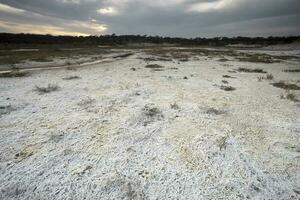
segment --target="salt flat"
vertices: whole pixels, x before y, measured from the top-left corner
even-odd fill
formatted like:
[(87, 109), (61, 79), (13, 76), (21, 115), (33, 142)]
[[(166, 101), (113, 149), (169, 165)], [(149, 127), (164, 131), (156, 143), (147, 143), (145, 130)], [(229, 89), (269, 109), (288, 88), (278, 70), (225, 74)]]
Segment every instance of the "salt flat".
[[(271, 83), (282, 81), (300, 86), (299, 73), (290, 73), (282, 71), (288, 69), (299, 69), (300, 59), (292, 59), (269, 63), (240, 61), (230, 55), (219, 56), (203, 54), (189, 54), (188, 58), (166, 56), (162, 58), (158, 55), (135, 49), (130, 56), (82, 67), (30, 71), (29, 76), (12, 78), (0, 78), (0, 199), (247, 199), (300, 199), (300, 103), (300, 90), (286, 90), (272, 86)], [(266, 74), (241, 72), (238, 68), (261, 69), (272, 75), (273, 79), (265, 79)], [(49, 84), (57, 85), (58, 90), (44, 94), (36, 90), (36, 86), (43, 87)], [(233, 87), (232, 91), (222, 90), (229, 86)], [(287, 99), (292, 92), (294, 99)], [(78, 76), (70, 80), (64, 79)]]

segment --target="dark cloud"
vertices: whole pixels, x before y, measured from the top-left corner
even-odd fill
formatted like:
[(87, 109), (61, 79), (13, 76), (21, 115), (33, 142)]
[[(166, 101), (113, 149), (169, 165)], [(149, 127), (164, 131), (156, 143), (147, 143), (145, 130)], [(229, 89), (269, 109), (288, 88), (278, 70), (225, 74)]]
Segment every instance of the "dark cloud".
[[(47, 32), (47, 26), (51, 27), (48, 33), (93, 34), (104, 34), (108, 33), (127, 34), (165, 35), (186, 37), (207, 36), (205, 37), (242, 35), (251, 36), (286, 35), (300, 35), (300, 5), (299, 0), (163, 0), (154, 0), (150, 1), (146, 0), (42, 0), (0, 0), (0, 31), (4, 31), (17, 32), (22, 31), (22, 25), (28, 28), (23, 30), (28, 32), (31, 26), (34, 30), (30, 32)], [(22, 13), (18, 12), (12, 9), (22, 9)], [(39, 30), (41, 26), (44, 30)]]

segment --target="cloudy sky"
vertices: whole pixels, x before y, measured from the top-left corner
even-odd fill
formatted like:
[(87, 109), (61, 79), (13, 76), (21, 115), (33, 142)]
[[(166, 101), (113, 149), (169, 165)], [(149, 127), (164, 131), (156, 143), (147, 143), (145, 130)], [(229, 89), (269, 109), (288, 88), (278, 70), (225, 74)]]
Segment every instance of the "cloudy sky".
[(18, 32), (60, 35), (91, 35), (110, 34), (115, 33), (119, 35), (124, 34), (157, 35), (165, 36), (192, 37), (241, 36), (267, 36), (300, 35), (300, 0), (0, 0), (0, 32)]

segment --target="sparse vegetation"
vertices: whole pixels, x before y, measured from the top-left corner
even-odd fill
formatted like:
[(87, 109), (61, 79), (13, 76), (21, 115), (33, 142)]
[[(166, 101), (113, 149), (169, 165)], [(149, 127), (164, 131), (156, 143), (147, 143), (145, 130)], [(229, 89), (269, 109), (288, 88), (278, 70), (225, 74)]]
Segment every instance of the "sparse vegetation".
[(228, 81), (224, 80), (222, 80), (222, 83), (226, 84), (230, 83)]
[(229, 86), (221, 85), (220, 88), (221, 90), (228, 91), (233, 91), (237, 89), (231, 86)]
[(280, 82), (272, 83), (270, 84), (273, 85), (275, 87), (284, 89), (289, 90), (300, 90), (300, 87), (298, 85), (294, 84), (287, 83), (284, 81), (278, 81)]
[(285, 94), (282, 94), (280, 95), (281, 99), (287, 99), (295, 102), (299, 102), (299, 101), (294, 93), (289, 90), (286, 90)]
[(33, 155), (33, 151), (32, 151), (28, 149), (25, 149), (21, 151), (15, 155), (15, 159), (17, 159), (22, 160), (27, 158)]
[(176, 102), (172, 104), (170, 104), (171, 109), (178, 110), (179, 108), (179, 107)]
[(63, 78), (63, 80), (69, 80), (80, 79), (82, 77), (76, 76), (71, 76)]
[(235, 78), (237, 77), (233, 77), (228, 75), (224, 75), (221, 77), (226, 78)]
[(267, 73), (267, 72), (261, 69), (256, 68), (256, 69), (241, 68), (238, 68), (239, 73), (240, 72), (251, 73)]
[(266, 77), (262, 76), (260, 76), (258, 77), (258, 81), (267, 80), (273, 80), (274, 78), (275, 77), (271, 74), (267, 74)]
[(286, 69), (282, 71), (284, 72), (297, 73), (299, 73), (300, 71), (300, 69)]
[(218, 115), (225, 114), (225, 111), (219, 110), (214, 108), (210, 108), (205, 112), (208, 114)]
[(54, 84), (49, 84), (45, 87), (35, 86), (35, 90), (40, 94), (44, 94), (56, 91), (60, 88), (58, 85)]
[(154, 105), (146, 105), (143, 109), (142, 111), (144, 116), (145, 116), (145, 118), (143, 124), (145, 126), (146, 126), (152, 122), (156, 120), (160, 120), (164, 117), (162, 113), (158, 108), (153, 106)]
[(160, 69), (165, 68), (163, 66), (156, 64), (148, 64), (150, 65), (146, 65), (145, 68), (156, 69)]
[(271, 74), (267, 74), (266, 79), (269, 80), (273, 80), (274, 78), (275, 77)]

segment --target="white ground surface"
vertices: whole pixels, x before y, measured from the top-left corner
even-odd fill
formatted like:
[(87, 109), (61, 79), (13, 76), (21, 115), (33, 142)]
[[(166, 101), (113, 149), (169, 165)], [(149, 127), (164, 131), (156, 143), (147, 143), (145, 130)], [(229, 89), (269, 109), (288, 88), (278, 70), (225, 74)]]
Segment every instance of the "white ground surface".
[[(83, 67), (75, 71), (60, 69), (33, 72), (29, 77), (0, 79), (0, 105), (2, 109), (0, 120), (0, 199), (248, 199), (300, 199), (300, 108), (299, 103), (279, 98), (285, 91), (269, 84), (273, 81), (258, 82), (257, 77), (261, 74), (239, 73), (228, 73), (228, 71), (240, 67), (261, 68), (274, 75), (275, 81), (286, 80), (299, 85), (299, 73), (284, 73), (283, 69), (299, 67), (299, 63), (258, 64), (237, 62), (229, 62), (223, 63), (202, 57), (198, 60), (179, 63), (175, 62), (153, 62), (164, 66), (164, 71), (155, 71), (145, 68), (146, 62), (136, 58), (144, 55), (138, 53), (133, 56), (113, 62)], [(60, 85), (60, 90), (42, 95), (33, 90), (36, 85), (45, 87), (48, 83)], [(225, 80), (237, 90), (228, 92), (219, 89), (225, 73), (237, 78)], [(160, 112), (156, 115), (148, 116), (146, 108), (158, 108)], [(61, 78), (77, 75), (82, 78), (68, 81)], [(218, 115), (207, 111), (212, 108), (219, 110)], [(169, 105), (176, 102), (179, 108), (173, 110)], [(300, 98), (300, 92), (295, 90), (296, 97)], [(137, 71), (130, 70), (133, 66)]]

